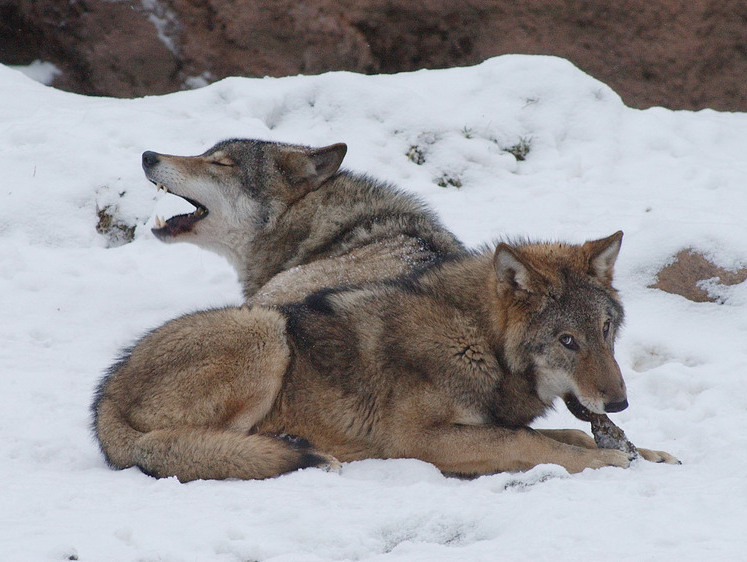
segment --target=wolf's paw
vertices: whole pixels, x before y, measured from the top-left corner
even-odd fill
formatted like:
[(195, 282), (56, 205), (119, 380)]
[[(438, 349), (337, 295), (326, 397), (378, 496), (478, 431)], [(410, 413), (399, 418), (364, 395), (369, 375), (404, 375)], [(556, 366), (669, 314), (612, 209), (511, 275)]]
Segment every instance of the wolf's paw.
[(341, 468), (341, 463), (334, 457), (314, 449), (303, 451), (297, 462), (297, 468), (319, 468), (327, 472), (340, 472)]
[(659, 463), (674, 464), (678, 465), (683, 463), (672, 455), (666, 452), (639, 448), (638, 451), (642, 458), (650, 462)]
[(273, 437), (288, 444), (290, 448), (299, 453), (297, 461), (297, 468), (320, 468), (328, 472), (340, 472), (341, 468), (341, 463), (334, 457), (318, 450), (306, 439), (300, 436), (282, 433)]
[(629, 453), (615, 449), (598, 449), (593, 452), (592, 462), (589, 464), (589, 468), (600, 468), (610, 466), (625, 468), (629, 467), (634, 456)]
[(333, 456), (320, 453), (320, 456), (325, 459), (324, 463), (317, 465), (317, 467), (322, 469), (327, 472), (334, 472), (339, 474), (342, 468), (342, 464)]
[(592, 450), (584, 449), (581, 455), (576, 454), (571, 458), (567, 458), (562, 464), (569, 473), (578, 473), (588, 468), (595, 469), (606, 467), (613, 467), (628, 468), (633, 460), (631, 454), (615, 449), (596, 449)]
[(328, 472), (341, 473), (341, 463), (333, 456), (312, 449), (304, 454), (299, 463), (299, 468), (318, 468)]

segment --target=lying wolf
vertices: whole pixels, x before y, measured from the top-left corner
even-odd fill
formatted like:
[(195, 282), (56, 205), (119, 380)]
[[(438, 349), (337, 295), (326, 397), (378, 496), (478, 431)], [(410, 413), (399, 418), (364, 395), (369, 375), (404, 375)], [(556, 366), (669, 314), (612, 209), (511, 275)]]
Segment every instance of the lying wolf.
[(256, 303), (273, 304), (298, 301), (318, 289), (396, 278), (434, 264), (451, 255), (464, 252), (463, 246), (418, 199), (379, 181), (339, 169), (347, 150), (344, 144), (315, 148), (256, 140), (228, 140), (217, 144), (200, 156), (184, 157), (145, 152), (142, 156), (142, 165), (147, 178), (158, 187), (183, 198), (195, 206), (195, 211), (165, 220), (157, 218), (153, 233), (164, 242), (187, 241), (225, 256), (236, 270), (246, 298)]
[[(624, 313), (611, 281), (623, 233), (580, 245), (550, 244), (499, 244), (496, 249), (452, 258), (409, 278), (357, 288), (322, 290), (297, 303), (271, 308), (256, 306), (203, 311), (173, 320), (144, 337), (114, 365), (100, 383), (93, 403), (94, 431), (107, 462), (116, 469), (134, 466), (155, 477), (176, 476), (179, 480), (272, 477), (298, 468), (371, 458), (415, 458), (430, 462), (446, 473), (472, 475), (528, 469), (540, 463), (557, 463), (571, 472), (606, 466), (628, 467), (631, 456), (621, 450), (597, 448), (590, 436), (575, 430), (532, 430), (527, 425), (548, 410), (557, 396), (571, 398), (595, 414), (620, 411), (627, 406), (626, 388), (613, 354), (614, 340)], [(678, 462), (668, 453), (639, 450), (645, 458), (659, 462)]]

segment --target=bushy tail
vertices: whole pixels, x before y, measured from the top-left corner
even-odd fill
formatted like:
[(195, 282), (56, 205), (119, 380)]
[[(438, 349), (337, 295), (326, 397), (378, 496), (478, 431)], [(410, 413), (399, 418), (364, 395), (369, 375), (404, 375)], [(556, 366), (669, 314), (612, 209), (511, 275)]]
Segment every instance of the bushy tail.
[(175, 476), (182, 482), (200, 479), (261, 479), (308, 467), (338, 468), (339, 464), (333, 457), (325, 455), (314, 449), (307, 440), (263, 434), (252, 434), (222, 429), (183, 427), (159, 429), (143, 433), (133, 428), (121, 414), (113, 401), (103, 397), (96, 406), (95, 433), (108, 464), (114, 468), (138, 467), (145, 473), (158, 478)]
[(105, 396), (98, 395), (93, 405), (93, 432), (108, 465), (114, 468), (128, 468), (137, 464), (135, 456), (135, 444), (144, 434), (133, 428), (123, 415), (113, 400)]

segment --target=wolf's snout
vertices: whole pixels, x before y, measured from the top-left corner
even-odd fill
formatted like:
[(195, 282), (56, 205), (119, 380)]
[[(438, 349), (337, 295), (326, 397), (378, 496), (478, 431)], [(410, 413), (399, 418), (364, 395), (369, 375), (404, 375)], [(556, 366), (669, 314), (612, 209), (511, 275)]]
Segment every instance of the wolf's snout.
[(159, 155), (152, 151), (147, 151), (142, 154), (142, 164), (143, 168), (148, 168), (153, 166), (158, 163), (159, 159)]
[(619, 412), (624, 410), (628, 407), (628, 403), (627, 399), (620, 400), (622, 401), (613, 402), (605, 404), (604, 409), (606, 413), (612, 413)]

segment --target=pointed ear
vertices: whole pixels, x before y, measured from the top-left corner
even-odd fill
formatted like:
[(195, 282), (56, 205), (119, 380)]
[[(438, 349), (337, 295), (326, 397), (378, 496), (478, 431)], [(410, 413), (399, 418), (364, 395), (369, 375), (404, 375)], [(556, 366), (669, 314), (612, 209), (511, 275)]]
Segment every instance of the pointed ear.
[(311, 151), (309, 155), (315, 167), (318, 183), (316, 187), (328, 179), (338, 171), (347, 151), (347, 145), (343, 143), (337, 143), (329, 146), (317, 149)]
[(620, 250), (623, 235), (623, 231), (619, 231), (614, 234), (606, 238), (598, 240), (586, 242), (583, 246), (588, 256), (588, 273), (598, 278), (607, 284), (611, 284), (612, 280), (615, 263)]
[(496, 248), (493, 259), (495, 271), (499, 281), (507, 284), (513, 288), (529, 292), (536, 290), (537, 282), (540, 278), (539, 274), (524, 260), (523, 260), (515, 250), (505, 243), (500, 243)]
[(305, 151), (292, 150), (282, 153), (278, 159), (278, 164), (292, 185), (302, 185), (310, 191), (317, 188), (337, 172), (346, 153), (347, 147), (343, 142), (329, 146)]

